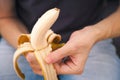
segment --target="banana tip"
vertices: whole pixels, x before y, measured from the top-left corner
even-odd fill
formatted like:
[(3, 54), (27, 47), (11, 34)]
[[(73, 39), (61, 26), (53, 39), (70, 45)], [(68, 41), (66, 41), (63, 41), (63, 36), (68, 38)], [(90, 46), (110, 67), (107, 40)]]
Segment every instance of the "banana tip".
[(57, 11), (60, 11), (60, 9), (58, 8), (53, 8)]

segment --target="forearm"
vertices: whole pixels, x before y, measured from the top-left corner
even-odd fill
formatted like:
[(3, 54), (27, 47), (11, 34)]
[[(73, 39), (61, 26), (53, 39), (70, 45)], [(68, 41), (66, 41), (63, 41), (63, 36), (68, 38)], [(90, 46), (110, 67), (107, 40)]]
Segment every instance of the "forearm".
[(12, 46), (16, 48), (17, 46), (17, 38), (18, 38), (20, 34), (25, 33), (27, 33), (27, 30), (26, 30), (24, 25), (17, 19), (16, 14), (15, 7), (16, 9), (15, 4), (15, 0), (0, 0), (0, 33)]
[(117, 11), (110, 16), (103, 20), (99, 22), (92, 27), (95, 31), (96, 33), (97, 31), (97, 36), (100, 36), (98, 37), (97, 37), (97, 41), (109, 38), (113, 38), (119, 36), (120, 36), (120, 7)]
[(0, 32), (3, 37), (14, 47), (16, 48), (17, 46), (17, 40), (20, 34), (25, 33), (27, 33), (27, 30), (26, 30), (24, 25), (16, 18), (9, 17), (11, 18), (6, 18), (0, 19)]

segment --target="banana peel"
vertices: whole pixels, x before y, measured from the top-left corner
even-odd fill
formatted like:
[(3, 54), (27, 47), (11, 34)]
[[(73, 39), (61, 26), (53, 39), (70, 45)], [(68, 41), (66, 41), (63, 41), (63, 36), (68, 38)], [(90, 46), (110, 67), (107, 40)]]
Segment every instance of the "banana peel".
[(20, 55), (24, 55), (24, 53), (33, 52), (38, 62), (41, 69), (42, 69), (43, 77), (44, 75), (44, 80), (58, 80), (55, 68), (54, 68), (53, 64), (47, 64), (44, 60), (44, 59), (50, 52), (59, 48), (63, 46), (64, 44), (65, 43), (60, 44), (61, 38), (61, 36), (60, 35), (55, 33), (51, 30), (50, 29), (50, 28), (54, 23), (57, 19), (59, 15), (60, 10), (56, 8), (52, 8), (54, 9), (49, 10), (44, 14), (42, 15), (40, 19), (39, 18), (32, 30), (31, 34), (23, 34), (19, 37), (18, 42), (18, 47), (14, 54), (13, 61), (13, 63), (14, 69), (17, 75), (23, 80), (25, 79), (25, 77), (24, 73), (22, 73), (20, 69), (17, 61), (20, 56)]

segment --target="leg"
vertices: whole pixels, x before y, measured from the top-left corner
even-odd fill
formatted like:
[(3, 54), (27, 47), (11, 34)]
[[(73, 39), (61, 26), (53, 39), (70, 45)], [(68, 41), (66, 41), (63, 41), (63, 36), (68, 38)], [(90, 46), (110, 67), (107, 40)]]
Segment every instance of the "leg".
[(29, 65), (29, 64), (23, 56), (20, 57), (18, 63), (19, 61), (19, 65), (21, 70), (25, 75), (25, 80), (44, 80), (43, 77), (38, 75), (34, 74), (30, 66)]
[(12, 62), (14, 50), (11, 46), (6, 43), (4, 39), (1, 39), (0, 42), (0, 80), (20, 80), (17, 76), (15, 72), (14, 71)]
[(89, 56), (86, 64), (85, 69), (82, 75), (63, 75), (59, 76), (60, 78), (60, 80), (119, 80), (120, 78), (119, 73), (120, 75), (120, 60), (116, 54), (116, 51), (113, 45), (112, 46), (112, 41), (110, 38), (109, 40), (105, 40), (97, 43), (92, 49)]
[[(20, 80), (20, 79), (16, 74), (13, 68), (13, 56), (15, 49), (10, 46), (4, 39), (1, 39), (0, 42), (0, 80)], [(20, 68), (25, 75), (26, 79), (24, 80), (42, 80), (44, 79), (40, 76), (34, 74), (29, 66), (29, 65), (23, 56), (21, 56), (19, 60), (19, 64)]]

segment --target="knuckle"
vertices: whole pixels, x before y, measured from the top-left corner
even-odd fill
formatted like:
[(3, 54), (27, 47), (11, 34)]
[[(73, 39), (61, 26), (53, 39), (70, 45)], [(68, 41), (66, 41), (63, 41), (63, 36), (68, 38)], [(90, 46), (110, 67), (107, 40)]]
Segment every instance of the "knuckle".
[(68, 53), (72, 53), (78, 51), (79, 48), (76, 46), (72, 46), (68, 48), (70, 49)]
[(34, 73), (39, 75), (43, 75), (42, 74), (41, 70), (33, 70)]
[(78, 74), (82, 74), (83, 72), (83, 70), (80, 70), (76, 73)]
[(74, 31), (71, 36), (75, 36), (75, 35), (79, 34), (79, 33), (78, 29), (77, 31)]
[(32, 71), (36, 74), (37, 74), (39, 73), (35, 70)]
[(82, 68), (78, 68), (75, 70), (75, 74), (82, 74), (83, 73), (83, 69)]
[(34, 62), (33, 61), (33, 54), (27, 54), (26, 56), (26, 60), (30, 63)]

